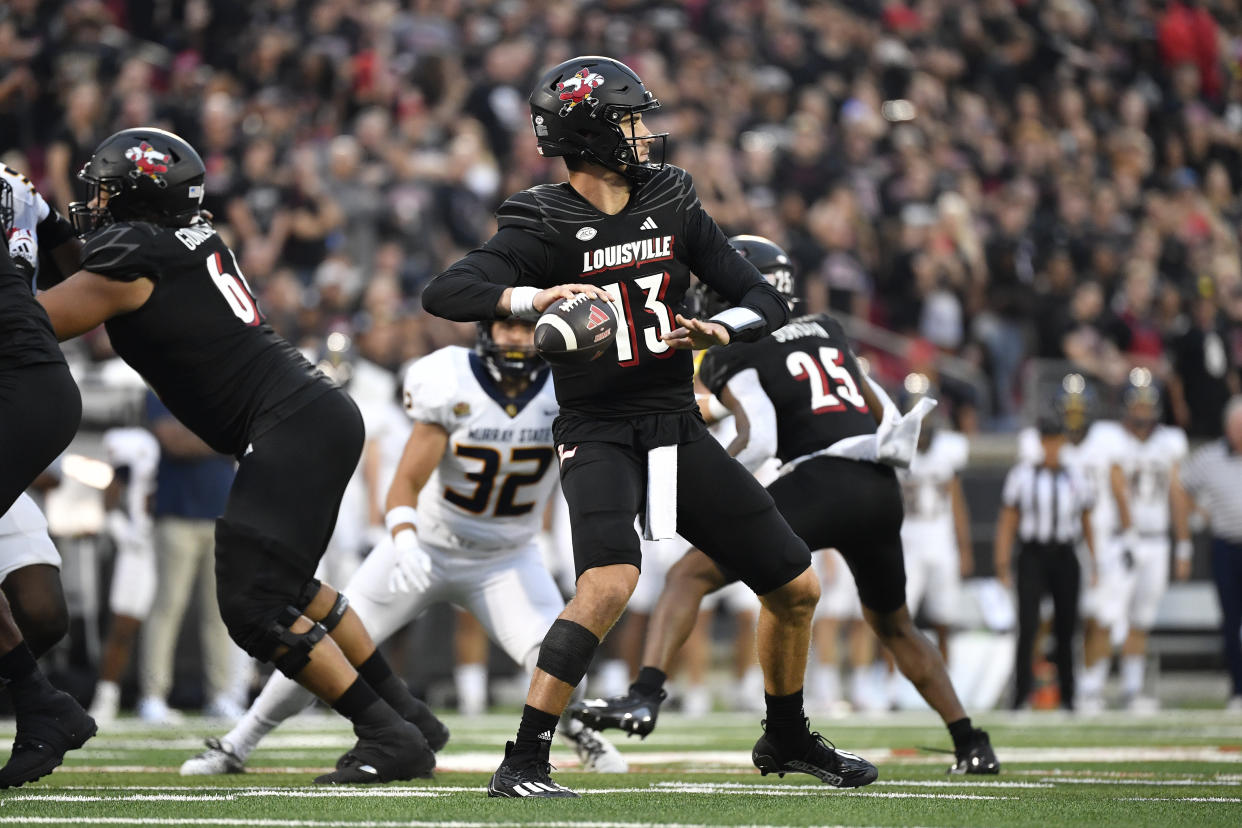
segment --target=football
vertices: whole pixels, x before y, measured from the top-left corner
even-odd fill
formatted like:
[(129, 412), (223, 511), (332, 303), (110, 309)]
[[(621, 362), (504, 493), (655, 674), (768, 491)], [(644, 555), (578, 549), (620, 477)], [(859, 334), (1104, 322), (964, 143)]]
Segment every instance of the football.
[(578, 294), (571, 298), (559, 301), (548, 308), (540, 317), (536, 325), (534, 337), (536, 347), (543, 359), (556, 364), (578, 364), (588, 362), (598, 357), (611, 346), (618, 330), (617, 316), (611, 304), (601, 299), (589, 299), (586, 294)]

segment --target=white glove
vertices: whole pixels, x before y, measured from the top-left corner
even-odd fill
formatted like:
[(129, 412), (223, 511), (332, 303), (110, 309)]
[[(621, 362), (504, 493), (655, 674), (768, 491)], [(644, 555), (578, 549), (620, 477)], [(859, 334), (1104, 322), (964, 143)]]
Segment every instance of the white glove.
[(8, 245), (11, 258), (21, 271), (28, 277), (33, 277), (38, 262), (38, 246), (36, 238), (29, 230), (14, 228), (8, 232)]
[(878, 453), (880, 462), (899, 468), (908, 468), (916, 452), (923, 418), (937, 405), (937, 401), (927, 397), (921, 397), (907, 414), (897, 417), (894, 423), (886, 429), (885, 424), (889, 422), (887, 414), (889, 410), (886, 406), (884, 421), (877, 431)]
[(415, 532), (410, 529), (404, 529), (396, 534), (393, 539), (396, 556), (395, 564), (389, 580), (390, 591), (404, 593), (425, 591), (430, 586), (431, 559), (418, 543)]

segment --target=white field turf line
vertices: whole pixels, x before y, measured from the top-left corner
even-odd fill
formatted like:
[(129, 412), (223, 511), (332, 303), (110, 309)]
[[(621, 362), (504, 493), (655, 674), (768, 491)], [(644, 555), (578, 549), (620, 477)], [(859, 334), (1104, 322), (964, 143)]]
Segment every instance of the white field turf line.
[[(252, 826), (256, 828), (529, 828), (532, 822), (475, 821), (365, 821), (214, 818), (72, 817), (43, 817), (39, 816), (11, 817), (0, 816), (0, 824), (36, 825), (138, 825), (167, 826), (171, 825)], [(542, 821), (537, 824), (549, 828), (719, 828), (718, 825), (707, 823), (642, 823), (591, 821)], [(750, 825), (745, 828), (849, 828), (843, 825)]]

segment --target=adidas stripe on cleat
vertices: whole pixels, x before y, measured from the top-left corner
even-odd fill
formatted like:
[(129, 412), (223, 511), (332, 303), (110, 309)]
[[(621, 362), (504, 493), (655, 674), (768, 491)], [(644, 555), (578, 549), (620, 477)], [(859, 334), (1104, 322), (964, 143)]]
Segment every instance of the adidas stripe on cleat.
[(499, 798), (578, 798), (578, 794), (550, 779), (551, 764), (546, 761), (546, 756), (514, 756), (513, 752), (514, 742), (507, 742), (505, 749), (505, 758), (490, 780), (488, 787), (488, 796)]

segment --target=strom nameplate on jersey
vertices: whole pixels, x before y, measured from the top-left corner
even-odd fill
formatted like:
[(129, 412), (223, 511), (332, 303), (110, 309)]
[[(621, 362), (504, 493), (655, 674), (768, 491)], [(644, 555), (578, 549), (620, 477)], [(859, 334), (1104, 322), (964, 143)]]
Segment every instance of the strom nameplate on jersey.
[(639, 265), (673, 258), (673, 250), (674, 236), (668, 235), (608, 246), (584, 252), (582, 275), (588, 275), (606, 270)]

